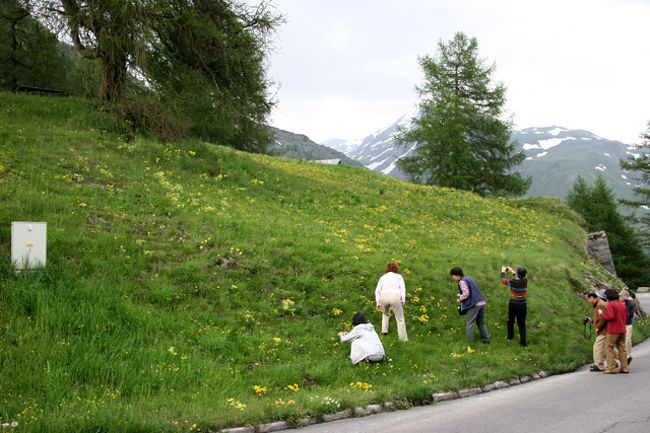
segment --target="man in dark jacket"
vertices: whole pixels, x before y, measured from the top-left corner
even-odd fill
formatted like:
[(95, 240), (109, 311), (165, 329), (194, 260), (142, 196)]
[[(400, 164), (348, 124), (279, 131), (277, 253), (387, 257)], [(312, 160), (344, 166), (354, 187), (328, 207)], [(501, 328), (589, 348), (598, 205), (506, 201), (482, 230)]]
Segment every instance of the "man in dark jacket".
[(490, 343), (490, 338), (489, 333), (485, 324), (485, 309), (486, 301), (479, 289), (475, 281), (469, 276), (464, 276), (462, 269), (458, 266), (451, 269), (450, 274), (455, 281), (458, 282), (458, 288), (459, 294), (458, 301), (461, 305), (461, 310), (466, 312), (466, 336), (469, 341), (473, 343), (474, 333), (474, 323), (478, 326), (482, 341), (485, 343)]

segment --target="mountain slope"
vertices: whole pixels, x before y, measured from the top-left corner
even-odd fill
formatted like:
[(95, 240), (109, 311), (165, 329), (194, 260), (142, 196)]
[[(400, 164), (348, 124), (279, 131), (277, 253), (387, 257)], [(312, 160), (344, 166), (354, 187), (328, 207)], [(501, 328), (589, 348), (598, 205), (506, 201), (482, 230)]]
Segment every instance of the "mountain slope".
[[(531, 128), (513, 131), (512, 137), (526, 153), (528, 159), (519, 167), (525, 177), (532, 176), (533, 182), (527, 196), (554, 196), (565, 200), (579, 174), (591, 183), (599, 173), (603, 175), (618, 198), (632, 198), (635, 184), (628, 174), (619, 167), (619, 159), (627, 158), (631, 151), (630, 146), (620, 142), (599, 137), (587, 131), (574, 130), (553, 126), (554, 127)], [(407, 178), (396, 165), (396, 160), (414, 150), (414, 144), (398, 146), (393, 137), (399, 127), (408, 127), (408, 117), (402, 117), (390, 126), (359, 141), (332, 140), (327, 142), (331, 147), (344, 153), (360, 162), (366, 167), (378, 172), (403, 179)]]
[(520, 170), (527, 176), (533, 176), (533, 183), (527, 195), (552, 195), (565, 199), (580, 174), (591, 185), (599, 173), (603, 176), (618, 198), (632, 198), (634, 185), (627, 172), (620, 168), (618, 160), (627, 158), (630, 152), (630, 146), (620, 142), (606, 139), (582, 130), (569, 130), (559, 127), (547, 127), (545, 128), (528, 128), (513, 132), (513, 139), (517, 141), (526, 153), (527, 157)]
[(362, 164), (340, 152), (324, 145), (317, 144), (304, 135), (296, 134), (276, 128), (270, 127), (275, 139), (269, 149), (270, 154), (293, 159), (300, 159), (309, 161), (322, 160), (340, 159), (343, 164), (355, 166), (361, 166)]
[[(433, 393), (477, 386), (546, 370), (559, 373), (583, 364), (591, 358), (591, 345), (576, 318), (590, 311), (581, 294), (592, 286), (588, 277), (599, 276), (603, 284), (622, 284), (587, 261), (583, 248), (586, 236), (573, 212), (553, 199), (491, 200), (461, 191), (415, 185), (357, 167), (326, 165), (246, 153), (192, 139), (175, 143), (128, 135), (126, 126), (85, 99), (50, 98), (0, 93), (0, 390), (3, 399), (2, 422), (19, 421), (21, 429), (32, 432), (165, 432), (210, 431), (277, 420), (294, 423), (306, 416), (318, 420), (324, 414), (374, 403), (394, 402), (396, 408), (429, 402)], [(337, 332), (350, 329), (353, 313), (364, 310), (375, 326), (382, 320), (373, 300), (376, 283), (390, 259), (399, 261), (407, 286), (406, 318), (410, 342), (398, 343), (394, 329), (382, 339), (389, 358), (379, 365), (350, 365), (349, 346), (338, 343)], [(488, 321), (493, 340), (488, 347), (465, 342), (463, 318), (456, 313), (456, 286), (449, 276), (450, 267), (460, 265), (479, 283), (489, 304)], [(504, 328), (509, 292), (499, 281), (499, 266), (525, 264), (530, 274), (529, 348), (507, 344)], [(47, 267), (18, 274), (10, 267), (11, 221), (47, 221)], [(634, 333), (648, 332), (641, 324)]]

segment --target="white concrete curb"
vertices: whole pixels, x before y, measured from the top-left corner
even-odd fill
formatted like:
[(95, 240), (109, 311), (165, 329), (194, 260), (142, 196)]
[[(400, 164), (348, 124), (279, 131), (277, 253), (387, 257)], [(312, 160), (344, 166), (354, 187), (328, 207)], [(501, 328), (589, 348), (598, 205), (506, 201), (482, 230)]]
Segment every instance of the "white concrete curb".
[[(457, 391), (444, 392), (432, 394), (433, 403), (435, 403), (467, 397), (500, 389), (548, 377), (552, 374), (546, 371), (541, 371), (532, 376), (525, 376), (512, 379), (508, 381), (501, 380), (483, 386), (464, 389)], [(315, 424), (319, 422), (330, 422), (348, 418), (353, 416), (360, 417), (395, 410), (395, 406), (393, 402), (386, 402), (383, 404), (372, 404), (365, 407), (358, 407), (353, 410), (349, 409), (335, 413), (323, 415), (320, 421), (316, 419), (307, 417), (302, 419), (297, 427), (304, 427)], [(289, 424), (283, 421), (253, 426), (229, 428), (219, 430), (223, 433), (267, 433), (287, 430), (292, 428)]]

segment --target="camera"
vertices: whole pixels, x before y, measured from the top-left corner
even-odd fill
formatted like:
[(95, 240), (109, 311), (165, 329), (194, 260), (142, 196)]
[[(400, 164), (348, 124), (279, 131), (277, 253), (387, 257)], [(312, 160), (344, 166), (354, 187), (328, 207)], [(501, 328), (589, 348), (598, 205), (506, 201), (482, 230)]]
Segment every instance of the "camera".
[(582, 320), (582, 324), (585, 325), (590, 322), (590, 318), (586, 316), (583, 316)]

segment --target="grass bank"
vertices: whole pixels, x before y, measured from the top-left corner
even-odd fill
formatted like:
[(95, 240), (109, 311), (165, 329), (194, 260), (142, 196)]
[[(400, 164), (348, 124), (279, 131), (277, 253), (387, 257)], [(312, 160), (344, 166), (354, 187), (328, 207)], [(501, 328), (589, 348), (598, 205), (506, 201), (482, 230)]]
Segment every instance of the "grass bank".
[[(589, 263), (584, 251), (585, 235), (575, 214), (551, 199), (528, 199), (524, 202), (483, 198), (457, 190), (416, 186), (360, 168), (331, 166), (242, 153), (213, 144), (196, 141), (168, 143), (137, 136), (130, 141), (123, 125), (85, 100), (0, 94), (0, 421), (18, 421), (20, 432), (157, 432), (204, 431), (281, 419), (293, 422), (306, 414), (314, 417), (367, 403), (391, 401), (402, 407), (429, 400), (432, 393), (479, 385), (543, 370), (568, 371), (590, 360), (592, 343), (583, 338), (580, 318), (590, 310), (580, 295), (590, 287), (585, 273), (620, 284)], [(377, 365), (350, 366), (348, 346), (338, 344), (337, 332), (351, 328), (352, 314), (363, 310), (377, 327), (381, 316), (374, 311), (374, 288), (388, 260), (399, 261), (407, 286), (406, 316), (410, 342), (397, 342), (394, 325), (384, 342), (389, 360)], [(452, 266), (462, 266), (478, 283), (488, 301), (487, 320), (493, 343), (468, 346), (464, 338), (464, 319), (455, 312), (456, 286), (447, 273)], [(505, 340), (508, 291), (499, 281), (500, 266), (524, 264), (529, 270), (529, 348)], [(45, 269), (15, 275), (10, 266), (10, 221), (46, 221), (48, 225), (48, 261)], [(646, 324), (635, 327), (637, 341), (649, 332)]]

